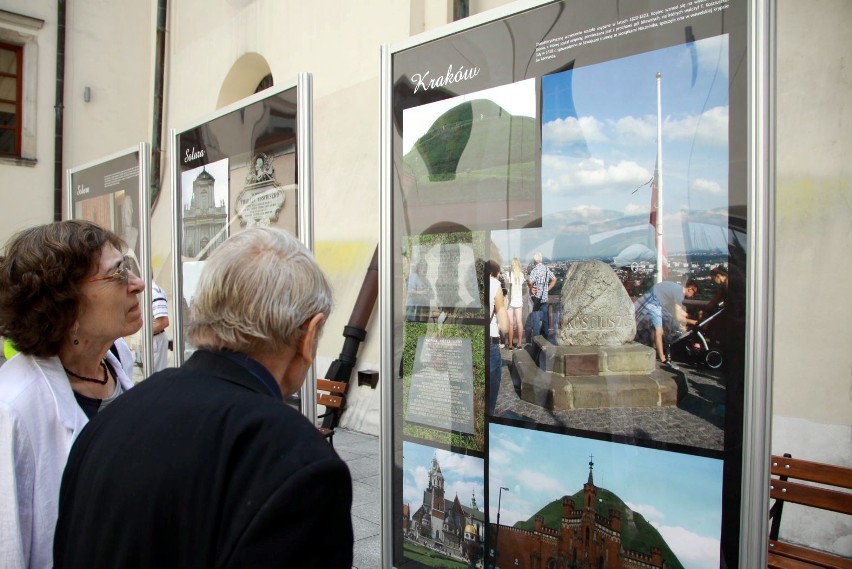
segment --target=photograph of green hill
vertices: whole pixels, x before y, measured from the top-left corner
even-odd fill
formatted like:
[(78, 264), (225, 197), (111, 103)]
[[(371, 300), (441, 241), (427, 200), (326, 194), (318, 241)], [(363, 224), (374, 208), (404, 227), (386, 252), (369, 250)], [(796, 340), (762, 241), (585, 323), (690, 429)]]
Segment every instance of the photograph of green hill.
[(519, 227), (540, 215), (541, 196), (538, 181), (537, 153), (538, 143), (535, 90), (535, 81), (527, 81), (408, 109), (404, 113), (403, 159), (401, 180), (405, 205), (410, 209), (409, 215), (418, 227), (439, 221), (460, 221), (474, 229)]
[(588, 566), (613, 568), (658, 567), (693, 569), (718, 569), (720, 560), (722, 460), (491, 423), (489, 430), (488, 489), (487, 504), (491, 541), (486, 551), (493, 549), (496, 554), (495, 567), (534, 567), (539, 560), (541, 566), (567, 567)]

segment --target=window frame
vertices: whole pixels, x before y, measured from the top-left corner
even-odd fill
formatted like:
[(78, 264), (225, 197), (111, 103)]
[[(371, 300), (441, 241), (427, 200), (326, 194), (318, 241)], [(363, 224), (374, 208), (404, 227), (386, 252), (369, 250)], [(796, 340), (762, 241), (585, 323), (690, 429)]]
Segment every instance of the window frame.
[(16, 80), (15, 91), (15, 101), (0, 98), (0, 103), (6, 103), (14, 105), (15, 109), (15, 125), (9, 126), (0, 124), (0, 131), (14, 131), (14, 147), (11, 153), (5, 152), (0, 147), (0, 156), (18, 158), (22, 158), (23, 106), (24, 61), (24, 46), (0, 40), (0, 50), (10, 51), (16, 53), (16, 68), (14, 74), (0, 71), (0, 78), (12, 78)]

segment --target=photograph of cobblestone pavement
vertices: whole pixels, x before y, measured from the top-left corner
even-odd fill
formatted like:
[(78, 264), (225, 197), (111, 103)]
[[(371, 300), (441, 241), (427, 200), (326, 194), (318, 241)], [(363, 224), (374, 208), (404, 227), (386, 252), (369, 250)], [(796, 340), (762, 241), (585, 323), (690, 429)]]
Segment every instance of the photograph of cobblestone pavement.
[(520, 386), (519, 379), (512, 363), (512, 351), (503, 349), (504, 363), (500, 388), (495, 413), (496, 417), (507, 419), (524, 420), (539, 424), (574, 430), (610, 434), (630, 440), (638, 439), (718, 451), (723, 450), (725, 411), (725, 395), (724, 374), (717, 370), (681, 365), (679, 371), (664, 371), (672, 375), (678, 387), (679, 400), (676, 406), (644, 407), (620, 407), (584, 409), (553, 410), (522, 400), (514, 385)]

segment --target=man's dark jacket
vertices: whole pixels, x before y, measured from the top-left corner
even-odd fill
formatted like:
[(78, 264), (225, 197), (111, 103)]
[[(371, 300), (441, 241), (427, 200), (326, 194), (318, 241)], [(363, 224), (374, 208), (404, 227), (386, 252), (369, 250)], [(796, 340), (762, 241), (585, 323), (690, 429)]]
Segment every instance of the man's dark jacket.
[(232, 568), (299, 567), (352, 568), (353, 533), (350, 515), (353, 488), (348, 468), (308, 420), (276, 398), (253, 374), (224, 354), (199, 350), (180, 368), (157, 373), (117, 399), (89, 423), (73, 445), (62, 483), (53, 558), (56, 568)]

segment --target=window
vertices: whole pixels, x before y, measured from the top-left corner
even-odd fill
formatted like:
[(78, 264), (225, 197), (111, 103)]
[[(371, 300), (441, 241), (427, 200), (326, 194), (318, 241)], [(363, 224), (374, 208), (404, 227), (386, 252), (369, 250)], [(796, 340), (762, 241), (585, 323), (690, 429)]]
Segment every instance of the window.
[(16, 45), (0, 42), (0, 155), (21, 156), (22, 124), (23, 51), (23, 46)]
[(0, 164), (11, 164), (33, 166), (36, 161), (36, 84), (38, 77), (39, 34), (44, 25), (42, 20), (0, 9)]

